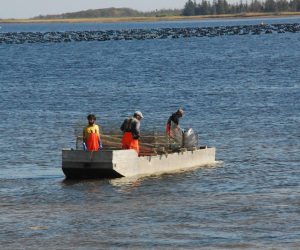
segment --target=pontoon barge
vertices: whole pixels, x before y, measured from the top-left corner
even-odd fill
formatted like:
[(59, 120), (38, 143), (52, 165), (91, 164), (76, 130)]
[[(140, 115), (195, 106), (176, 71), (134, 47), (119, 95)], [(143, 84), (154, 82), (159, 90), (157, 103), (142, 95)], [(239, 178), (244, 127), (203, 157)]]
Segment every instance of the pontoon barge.
[(204, 166), (215, 164), (215, 148), (200, 147), (189, 150), (183, 150), (176, 152), (151, 156), (140, 156), (133, 150), (106, 150), (91, 152), (93, 151), (88, 151), (69, 149), (62, 149), (62, 169), (67, 179), (107, 178), (126, 177), (141, 175), (150, 175)]

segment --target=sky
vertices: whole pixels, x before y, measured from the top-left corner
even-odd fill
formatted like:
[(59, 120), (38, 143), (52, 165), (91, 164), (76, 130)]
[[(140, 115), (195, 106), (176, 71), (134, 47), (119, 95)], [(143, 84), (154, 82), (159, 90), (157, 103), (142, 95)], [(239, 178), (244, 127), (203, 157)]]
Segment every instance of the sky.
[(55, 14), (59, 14), (69, 12), (73, 12), (90, 9), (94, 9), (114, 7), (126, 7), (131, 8), (142, 11), (149, 11), (157, 9), (182, 9), (187, 0), (0, 0), (0, 19), (11, 18), (29, 18), (34, 17), (40, 15)]

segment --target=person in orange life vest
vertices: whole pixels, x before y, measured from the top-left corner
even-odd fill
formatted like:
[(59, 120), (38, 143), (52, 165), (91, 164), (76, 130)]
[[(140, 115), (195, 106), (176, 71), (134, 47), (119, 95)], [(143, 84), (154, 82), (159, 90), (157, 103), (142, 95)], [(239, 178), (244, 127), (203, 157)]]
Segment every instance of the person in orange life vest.
[(136, 111), (133, 116), (126, 119), (125, 119), (120, 128), (123, 133), (124, 133), (122, 139), (122, 148), (125, 149), (134, 149), (139, 155), (139, 143), (138, 139), (140, 138), (140, 122), (143, 118), (143, 116), (141, 112), (140, 111)]
[(173, 138), (176, 137), (177, 134), (182, 134), (182, 131), (179, 125), (179, 120), (184, 114), (184, 113), (183, 109), (180, 108), (168, 118), (166, 126), (166, 134)]
[(100, 139), (100, 135), (99, 126), (95, 123), (96, 121), (96, 117), (94, 114), (90, 114), (87, 116), (88, 124), (83, 130), (83, 141), (87, 151), (97, 151), (102, 148), (101, 145)]

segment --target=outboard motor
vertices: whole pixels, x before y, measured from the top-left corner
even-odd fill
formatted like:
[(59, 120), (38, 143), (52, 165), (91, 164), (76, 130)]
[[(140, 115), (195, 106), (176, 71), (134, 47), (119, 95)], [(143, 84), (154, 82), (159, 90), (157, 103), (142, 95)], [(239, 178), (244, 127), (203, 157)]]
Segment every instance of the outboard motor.
[(188, 128), (190, 129), (185, 130), (183, 134), (183, 147), (186, 148), (193, 148), (198, 146), (198, 136), (194, 131), (192, 128)]

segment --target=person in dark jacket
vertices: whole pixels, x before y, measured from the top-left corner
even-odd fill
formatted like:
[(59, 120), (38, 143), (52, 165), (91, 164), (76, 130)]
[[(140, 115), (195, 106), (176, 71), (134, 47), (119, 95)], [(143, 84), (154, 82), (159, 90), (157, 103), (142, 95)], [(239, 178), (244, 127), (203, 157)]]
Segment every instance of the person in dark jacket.
[(183, 109), (180, 108), (168, 118), (166, 126), (166, 132), (170, 137), (174, 137), (181, 129), (179, 125), (179, 120), (182, 116), (183, 118), (184, 113)]
[(140, 111), (136, 111), (133, 116), (126, 119), (125, 119), (120, 128), (123, 133), (124, 133), (122, 139), (122, 148), (125, 149), (134, 149), (139, 155), (139, 143), (138, 139), (140, 138), (140, 122), (143, 118), (143, 116), (141, 112)]

